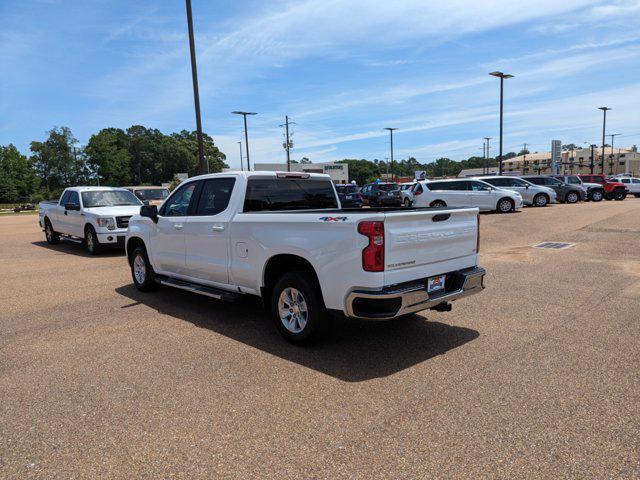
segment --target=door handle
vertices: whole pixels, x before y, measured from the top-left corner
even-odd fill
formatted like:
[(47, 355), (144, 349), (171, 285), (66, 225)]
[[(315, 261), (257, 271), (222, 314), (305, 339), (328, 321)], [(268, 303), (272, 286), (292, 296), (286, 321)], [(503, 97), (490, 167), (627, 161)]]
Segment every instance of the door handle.
[(224, 231), (225, 227), (224, 225), (219, 224), (215, 224), (212, 226), (212, 230), (215, 231)]
[(175, 225), (174, 223), (174, 229), (178, 230), (182, 230), (183, 226), (184, 225), (180, 224), (176, 223)]

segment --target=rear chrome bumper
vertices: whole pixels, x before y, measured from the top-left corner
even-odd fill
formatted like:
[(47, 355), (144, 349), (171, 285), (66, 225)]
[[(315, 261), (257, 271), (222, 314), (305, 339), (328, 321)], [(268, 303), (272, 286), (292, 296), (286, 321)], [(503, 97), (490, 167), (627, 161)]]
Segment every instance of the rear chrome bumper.
[(354, 290), (346, 297), (346, 313), (348, 317), (371, 320), (388, 320), (434, 307), (444, 302), (448, 302), (480, 292), (484, 289), (483, 281), (486, 270), (480, 266), (448, 273), (445, 282), (445, 287), (450, 286), (443, 291), (431, 294), (427, 294), (426, 283), (427, 279), (384, 288), (378, 291)]

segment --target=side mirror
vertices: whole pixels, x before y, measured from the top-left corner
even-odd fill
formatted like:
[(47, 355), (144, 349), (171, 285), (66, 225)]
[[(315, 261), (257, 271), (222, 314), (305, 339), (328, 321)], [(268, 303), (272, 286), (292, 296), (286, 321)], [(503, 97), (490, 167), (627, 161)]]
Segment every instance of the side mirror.
[(143, 200), (142, 204), (146, 206), (150, 205), (150, 204), (149, 200)]
[(70, 211), (78, 211), (80, 210), (80, 206), (77, 204), (70, 203), (66, 203), (65, 206), (65, 210)]
[(528, 185), (527, 183), (525, 186), (526, 189), (529, 189), (530, 187), (529, 183)]
[(158, 209), (156, 205), (143, 205), (140, 209), (140, 216), (149, 218), (155, 223), (159, 222), (158, 221)]

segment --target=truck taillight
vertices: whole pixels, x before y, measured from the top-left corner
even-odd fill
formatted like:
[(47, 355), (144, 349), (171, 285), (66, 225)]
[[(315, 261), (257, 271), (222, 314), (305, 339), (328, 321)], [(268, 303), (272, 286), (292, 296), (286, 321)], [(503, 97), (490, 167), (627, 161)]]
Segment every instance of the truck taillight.
[(477, 236), (476, 249), (476, 253), (479, 253), (480, 245), (480, 216), (478, 213), (477, 218)]
[(363, 221), (358, 224), (358, 232), (368, 238), (369, 242), (362, 252), (362, 264), (363, 270), (373, 272), (379, 272), (384, 271), (384, 222), (378, 221)]

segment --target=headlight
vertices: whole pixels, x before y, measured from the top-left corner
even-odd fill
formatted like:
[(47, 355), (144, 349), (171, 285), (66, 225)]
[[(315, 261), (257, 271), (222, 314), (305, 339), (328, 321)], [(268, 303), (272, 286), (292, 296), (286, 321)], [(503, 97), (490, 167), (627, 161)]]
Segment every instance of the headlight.
[(115, 228), (115, 221), (113, 217), (105, 217), (103, 218), (98, 218), (97, 221), (98, 226), (102, 227), (106, 227), (109, 230), (114, 230)]

